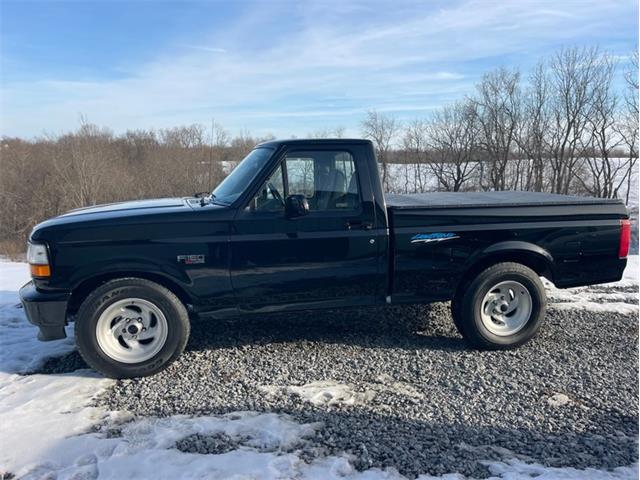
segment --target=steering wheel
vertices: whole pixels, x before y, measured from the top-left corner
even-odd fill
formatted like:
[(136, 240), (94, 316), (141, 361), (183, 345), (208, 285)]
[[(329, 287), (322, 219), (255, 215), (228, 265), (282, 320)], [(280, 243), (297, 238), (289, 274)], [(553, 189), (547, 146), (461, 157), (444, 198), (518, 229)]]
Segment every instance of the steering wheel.
[(275, 186), (270, 182), (267, 182), (267, 187), (272, 195), (277, 200), (283, 205), (284, 205), (284, 201), (281, 195)]

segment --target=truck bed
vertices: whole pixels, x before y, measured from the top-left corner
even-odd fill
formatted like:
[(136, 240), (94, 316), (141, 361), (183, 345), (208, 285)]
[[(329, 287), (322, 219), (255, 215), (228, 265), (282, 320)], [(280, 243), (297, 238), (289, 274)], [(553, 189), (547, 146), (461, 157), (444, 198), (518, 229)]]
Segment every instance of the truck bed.
[(439, 192), (415, 194), (385, 194), (387, 208), (392, 210), (413, 209), (466, 208), (481, 207), (499, 207), (581, 205), (600, 205), (623, 204), (622, 200), (616, 199), (607, 199), (522, 191), (502, 191), (500, 192)]
[[(627, 217), (627, 211), (622, 201), (616, 200), (530, 192), (505, 191), (501, 192), (456, 193), (448, 192), (401, 195), (386, 195), (389, 222), (391, 227), (394, 257), (393, 272), (393, 298), (399, 302), (417, 297), (430, 298), (446, 298), (470, 264), (490, 252), (497, 245), (505, 249), (529, 248), (546, 253), (552, 265), (552, 281), (560, 288), (613, 281), (620, 278), (625, 263), (616, 259), (620, 233), (620, 220)], [(441, 279), (439, 283), (431, 278)]]

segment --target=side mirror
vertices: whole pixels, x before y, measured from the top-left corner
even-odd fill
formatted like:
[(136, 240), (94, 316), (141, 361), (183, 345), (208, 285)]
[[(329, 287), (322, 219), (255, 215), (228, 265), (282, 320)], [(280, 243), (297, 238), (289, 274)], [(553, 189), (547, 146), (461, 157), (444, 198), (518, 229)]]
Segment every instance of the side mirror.
[(289, 195), (285, 200), (285, 214), (286, 218), (291, 219), (300, 217), (308, 215), (309, 211), (309, 207), (308, 202), (305, 196), (301, 194), (295, 194), (293, 195)]

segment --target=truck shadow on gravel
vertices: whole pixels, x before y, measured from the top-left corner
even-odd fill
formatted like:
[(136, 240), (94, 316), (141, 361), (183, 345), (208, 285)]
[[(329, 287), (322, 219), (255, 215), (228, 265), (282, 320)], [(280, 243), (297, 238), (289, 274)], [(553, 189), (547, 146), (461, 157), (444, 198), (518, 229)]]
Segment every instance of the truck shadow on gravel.
[[(417, 305), (387, 308), (356, 308), (338, 311), (321, 311), (239, 316), (222, 320), (198, 318), (192, 319), (190, 337), (185, 351), (203, 351), (220, 348), (234, 348), (244, 345), (260, 345), (306, 341), (328, 344), (334, 343), (366, 347), (461, 351), (469, 348), (452, 324), (436, 327), (427, 319), (433, 315), (449, 317), (449, 303)], [(50, 358), (38, 369), (31, 373), (50, 374), (61, 374), (89, 368), (76, 350), (61, 357)]]
[(441, 311), (444, 316), (449, 316), (449, 304), (438, 304), (388, 308), (362, 308), (337, 311), (303, 312), (250, 316), (221, 320), (198, 320), (192, 323), (192, 334), (186, 350), (203, 350), (251, 345), (308, 341), (330, 344), (334, 343), (366, 347), (418, 349), (457, 351), (469, 348), (452, 324), (445, 328), (435, 328), (429, 323), (425, 311)]

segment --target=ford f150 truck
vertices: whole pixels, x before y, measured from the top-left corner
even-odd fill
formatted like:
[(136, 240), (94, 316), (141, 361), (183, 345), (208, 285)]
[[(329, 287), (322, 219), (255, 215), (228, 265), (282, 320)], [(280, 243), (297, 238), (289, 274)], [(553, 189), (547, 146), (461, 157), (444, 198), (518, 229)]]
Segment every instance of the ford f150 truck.
[(499, 349), (515, 347), (531, 339), (540, 328), (545, 312), (545, 292), (539, 276), (544, 276), (562, 288), (617, 281), (622, 277), (630, 242), (630, 227), (626, 208), (621, 201), (523, 192), (441, 193), (406, 195), (384, 195), (372, 144), (367, 140), (275, 140), (258, 145), (208, 196), (135, 201), (82, 208), (45, 221), (34, 228), (27, 249), (33, 280), (19, 291), (28, 319), (40, 328), (40, 340), (63, 339), (68, 318), (75, 318), (75, 339), (81, 355), (90, 366), (108, 376), (120, 378), (150, 375), (163, 369), (180, 355), (187, 342), (192, 316), (218, 318), (230, 315), (452, 301), (452, 315), (458, 331), (473, 347)]

